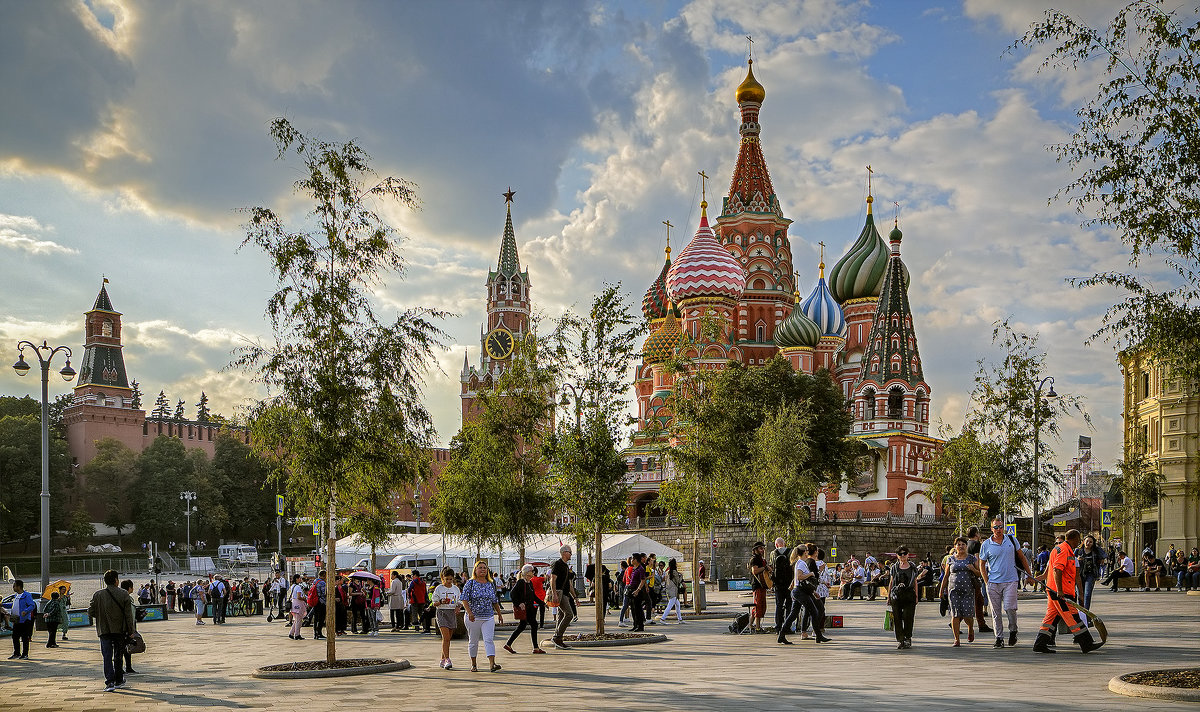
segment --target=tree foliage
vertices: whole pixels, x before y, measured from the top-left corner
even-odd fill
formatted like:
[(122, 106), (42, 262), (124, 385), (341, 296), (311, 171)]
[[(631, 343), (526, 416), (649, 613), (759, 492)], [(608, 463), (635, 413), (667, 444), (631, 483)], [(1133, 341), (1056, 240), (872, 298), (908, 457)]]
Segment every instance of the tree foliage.
[(140, 384), (137, 380), (133, 380), (130, 385), (131, 387), (131, 407), (136, 410), (142, 408), (142, 398), (143, 394), (140, 388)]
[[(1080, 287), (1107, 285), (1119, 289), (1125, 296), (1107, 312), (1102, 328), (1092, 337), (1115, 341), (1121, 348), (1149, 348), (1189, 381), (1200, 381), (1200, 181), (1200, 13), (1200, 8), (1152, 0), (1136, 0), (1120, 10), (1106, 28), (1093, 28), (1060, 11), (1051, 10), (1016, 43), (1027, 48), (1049, 47), (1042, 69), (1073, 71), (1102, 61), (1106, 75), (1096, 94), (1078, 109), (1079, 124), (1068, 142), (1051, 147), (1076, 175), (1054, 198), (1065, 198), (1091, 217), (1083, 224), (1113, 227), (1130, 251), (1131, 272), (1109, 271), (1074, 281)], [(1155, 262), (1164, 264), (1180, 278), (1172, 283), (1155, 282), (1138, 269)]]
[(1114, 508), (1114, 524), (1134, 546), (1130, 547), (1129, 552), (1136, 552), (1148, 542), (1140, 542), (1142, 517), (1145, 510), (1157, 506), (1160, 491), (1164, 478), (1158, 465), (1148, 454), (1145, 439), (1139, 435), (1126, 449), (1122, 459), (1116, 463), (1117, 476), (1115, 482), (1115, 488), (1120, 497), (1120, 504)]
[[(397, 491), (422, 472), (435, 430), (421, 397), (422, 375), (433, 363), (443, 334), (431, 321), (445, 314), (422, 308), (409, 308), (387, 321), (380, 316), (372, 298), (388, 277), (402, 278), (405, 266), (398, 234), (372, 207), (390, 201), (415, 209), (418, 204), (414, 185), (392, 177), (380, 179), (370, 166), (370, 158), (354, 141), (330, 142), (304, 135), (285, 119), (275, 119), (270, 128), (280, 159), (294, 151), (304, 166), (295, 188), (312, 206), (303, 228), (290, 230), (282, 217), (268, 207), (249, 208), (244, 246), (253, 245), (265, 253), (278, 284), (265, 309), (273, 331), (273, 343), (248, 346), (234, 364), (253, 372), (272, 394), (255, 409), (255, 448), (286, 455), (286, 465), (274, 471), (299, 513), (334, 520), (353, 510), (377, 488)], [(335, 661), (334, 637), (328, 638), (327, 661)], [(333, 567), (327, 568), (328, 584), (332, 586)]]
[[(39, 415), (20, 415), (0, 416), (0, 514), (0, 540), (25, 540), (27, 549), (29, 538), (40, 532), (41, 441), (40, 403), (36, 402)], [(70, 456), (66, 441), (52, 434), (50, 440), (49, 481), (51, 498), (50, 522), (52, 530), (62, 528), (66, 518), (64, 507), (72, 480), (70, 473)], [(19, 402), (23, 399), (10, 399)]]
[[(950, 439), (946, 449), (930, 463), (931, 490), (958, 501), (978, 501), (999, 512), (1012, 512), (1050, 494), (1052, 487), (1062, 481), (1062, 472), (1054, 463), (1054, 441), (1061, 439), (1060, 419), (1075, 413), (1090, 424), (1083, 397), (1064, 392), (1059, 385), (1046, 380), (1045, 364), (1046, 354), (1038, 345), (1039, 337), (1015, 330), (1007, 319), (993, 324), (992, 342), (1002, 350), (1003, 358), (997, 362), (979, 359), (969, 409), (960, 435)], [(1052, 385), (1058, 396), (1048, 397)], [(1040, 471), (1035, 475), (1035, 458)]]
[(437, 480), (437, 491), (431, 501), (431, 519), (445, 533), (464, 537), (478, 548), (509, 543), (521, 550), (530, 535), (550, 530), (553, 500), (546, 481), (546, 467), (541, 455), (541, 444), (549, 434), (554, 408), (554, 371), (535, 337), (517, 339), (507, 365), (489, 386), (480, 387), (474, 408), (451, 444), (452, 456)]
[(94, 503), (102, 503), (104, 524), (116, 530), (119, 537), (131, 522), (131, 501), (138, 472), (137, 464), (138, 454), (118, 440), (111, 438), (103, 438), (96, 443), (97, 452), (93, 459), (83, 466), (82, 471), (88, 497)]
[(161, 390), (156, 400), (154, 408), (151, 413), (151, 418), (164, 420), (168, 418), (170, 414), (170, 404), (168, 399), (165, 395), (164, 391)]
[(196, 418), (197, 422), (206, 423), (210, 421), (211, 417), (211, 413), (208, 404), (208, 398), (205, 392), (202, 391), (199, 401), (196, 405), (197, 409), (197, 414)]
[[(178, 496), (184, 485), (195, 481), (196, 472), (194, 460), (190, 459), (182, 441), (176, 438), (163, 435), (157, 437), (137, 458), (137, 477), (134, 484), (137, 496), (132, 498), (131, 513), (139, 542), (165, 542), (179, 539), (184, 531), (182, 508)], [(212, 502), (206, 508), (204, 516), (211, 516)]]

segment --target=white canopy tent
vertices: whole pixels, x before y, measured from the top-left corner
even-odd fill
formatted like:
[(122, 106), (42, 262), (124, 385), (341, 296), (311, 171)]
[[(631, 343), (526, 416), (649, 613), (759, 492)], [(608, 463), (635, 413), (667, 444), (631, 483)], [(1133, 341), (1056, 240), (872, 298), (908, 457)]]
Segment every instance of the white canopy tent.
[[(476, 558), (475, 548), (466, 540), (456, 537), (444, 537), (440, 534), (417, 534), (407, 533), (394, 536), (376, 549), (377, 562), (381, 567), (394, 557), (402, 555), (406, 558), (436, 560), (438, 568), (447, 564), (459, 570)], [(682, 562), (682, 552), (639, 534), (604, 534), (602, 560), (613, 571), (617, 562), (636, 552), (656, 554), (660, 560), (675, 558)], [(551, 563), (559, 558), (560, 547), (565, 543), (576, 549), (576, 540), (573, 534), (534, 535), (526, 544), (525, 557), (526, 562)], [(337, 567), (351, 567), (371, 553), (370, 546), (362, 542), (357, 534), (337, 540), (336, 546)], [(488, 560), (491, 566), (504, 572), (509, 571), (519, 560), (517, 549), (488, 547), (481, 550), (479, 556)], [(592, 549), (590, 540), (580, 540), (581, 551), (577, 551), (573, 562), (577, 570), (582, 569), (582, 563), (590, 560)]]

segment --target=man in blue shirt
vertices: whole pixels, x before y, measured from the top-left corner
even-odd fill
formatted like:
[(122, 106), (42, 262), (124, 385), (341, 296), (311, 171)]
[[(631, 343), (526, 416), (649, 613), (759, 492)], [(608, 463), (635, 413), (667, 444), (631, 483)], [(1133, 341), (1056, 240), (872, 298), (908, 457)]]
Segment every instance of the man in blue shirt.
[(15, 579), (12, 585), (13, 591), (17, 594), (12, 603), (11, 613), (12, 633), (14, 652), (8, 659), (28, 659), (28, 649), (34, 625), (34, 617), (37, 607), (32, 595), (24, 590), (24, 585), (22, 579)]
[(1021, 573), (1033, 577), (1028, 562), (1017, 546), (1015, 538), (1004, 535), (1004, 522), (997, 518), (992, 521), (992, 536), (982, 542), (979, 555), (984, 582), (989, 602), (996, 639), (993, 648), (1004, 648), (1004, 617), (1001, 611), (1002, 606), (1007, 615), (1010, 630), (1007, 644), (1012, 647), (1017, 641), (1017, 591)]

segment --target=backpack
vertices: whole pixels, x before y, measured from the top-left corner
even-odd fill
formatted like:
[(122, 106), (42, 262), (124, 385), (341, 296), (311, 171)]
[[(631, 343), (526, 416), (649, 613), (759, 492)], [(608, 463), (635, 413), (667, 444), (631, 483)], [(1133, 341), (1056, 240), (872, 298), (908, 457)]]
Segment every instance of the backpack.
[(632, 579), (634, 567), (630, 566), (625, 569), (624, 578), (624, 584), (629, 587), (632, 583)]
[(314, 607), (318, 605), (319, 601), (319, 594), (318, 587), (314, 584), (308, 590), (306, 602), (309, 607)]

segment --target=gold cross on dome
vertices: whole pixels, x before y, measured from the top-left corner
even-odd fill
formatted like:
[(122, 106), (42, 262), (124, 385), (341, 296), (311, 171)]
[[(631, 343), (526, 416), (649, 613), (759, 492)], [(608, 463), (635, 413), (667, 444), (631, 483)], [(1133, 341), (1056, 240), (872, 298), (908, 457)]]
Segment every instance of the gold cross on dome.
[(749, 47), (748, 52), (748, 59), (752, 62), (753, 54), (753, 40), (751, 35), (745, 35), (748, 42)]
[(702, 200), (706, 200), (706, 182), (709, 178), (706, 173), (707, 172), (703, 171), (698, 171), (698, 175), (702, 178)]
[(823, 241), (819, 241), (818, 244), (820, 248), (820, 262), (823, 263), (824, 261), (823, 255), (824, 253), (825, 244)]
[(669, 255), (670, 249), (670, 229), (674, 226), (669, 219), (661, 222), (667, 227), (666, 244), (666, 250)]

